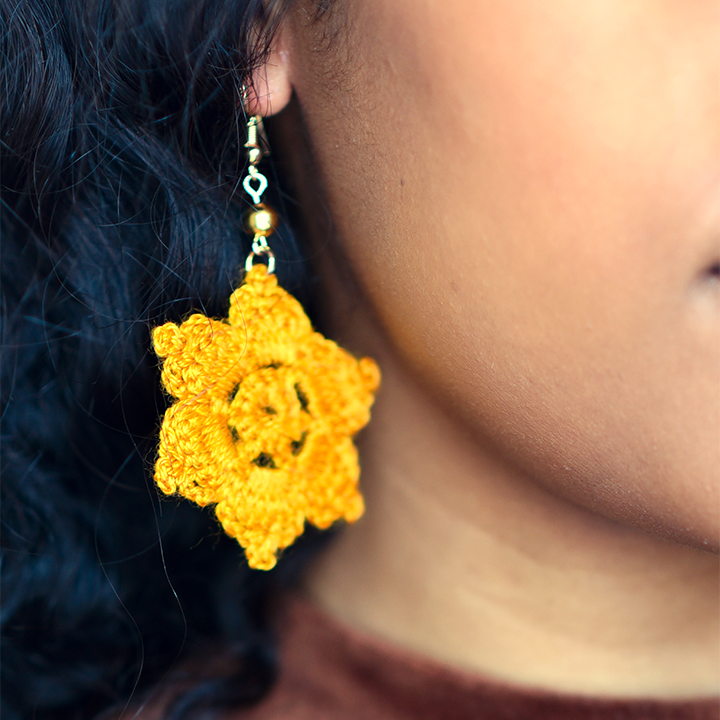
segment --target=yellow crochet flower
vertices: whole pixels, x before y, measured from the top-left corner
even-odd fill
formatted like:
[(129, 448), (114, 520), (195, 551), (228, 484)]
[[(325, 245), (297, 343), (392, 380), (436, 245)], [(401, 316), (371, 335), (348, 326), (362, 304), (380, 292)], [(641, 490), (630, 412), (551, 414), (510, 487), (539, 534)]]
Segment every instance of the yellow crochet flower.
[(379, 369), (369, 357), (359, 360), (314, 331), (300, 304), (280, 287), (264, 265), (256, 265), (247, 274), (244, 284), (231, 295), (228, 321), (218, 321), (196, 313), (180, 325), (168, 322), (152, 331), (155, 351), (164, 361), (161, 379), (166, 390), (178, 400), (164, 414), (155, 474), (156, 485), (166, 494), (178, 494), (204, 506), (212, 503), (224, 530), (244, 547), (250, 567), (269, 570), (275, 565), (277, 551), (290, 545), (303, 531), (305, 520), (322, 529), (341, 518), (351, 523), (363, 514), (364, 504), (357, 488), (359, 473), (357, 453), (351, 437), (369, 421), (369, 410), (379, 383)]

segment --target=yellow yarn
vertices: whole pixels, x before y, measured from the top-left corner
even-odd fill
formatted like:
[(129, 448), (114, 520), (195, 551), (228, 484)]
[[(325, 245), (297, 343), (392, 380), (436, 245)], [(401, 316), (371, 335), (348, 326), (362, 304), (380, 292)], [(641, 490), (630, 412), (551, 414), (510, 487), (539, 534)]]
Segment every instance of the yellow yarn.
[(351, 437), (369, 421), (369, 410), (379, 383), (379, 369), (369, 357), (359, 360), (313, 330), (300, 304), (280, 287), (264, 265), (256, 265), (247, 273), (244, 284), (231, 295), (228, 321), (218, 321), (196, 313), (180, 325), (168, 322), (152, 331), (155, 351), (164, 361), (161, 378), (165, 389), (178, 400), (167, 410), (162, 423), (155, 481), (164, 494), (178, 494), (204, 506), (212, 503), (225, 532), (236, 538), (245, 550), (250, 567), (270, 570), (276, 563), (276, 552), (290, 545), (302, 533), (305, 521), (324, 529), (340, 518), (352, 523), (363, 514), (363, 500), (357, 489), (359, 473), (357, 453)]

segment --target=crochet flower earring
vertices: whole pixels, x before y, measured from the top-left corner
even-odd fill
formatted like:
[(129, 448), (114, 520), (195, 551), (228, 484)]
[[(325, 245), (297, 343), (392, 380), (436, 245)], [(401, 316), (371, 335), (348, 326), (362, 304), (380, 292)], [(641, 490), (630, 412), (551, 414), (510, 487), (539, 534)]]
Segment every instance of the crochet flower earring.
[[(260, 201), (268, 183), (257, 167), (264, 153), (262, 118), (256, 115), (248, 121), (248, 171), (242, 185), (254, 203), (245, 216), (245, 227), (253, 236), (252, 250), (246, 261), (244, 283), (231, 295), (228, 319), (219, 321), (196, 313), (179, 325), (168, 322), (152, 331), (155, 352), (163, 360), (162, 384), (176, 402), (164, 413), (154, 480), (164, 493), (183, 496), (202, 506), (212, 505), (223, 529), (241, 543), (251, 568), (270, 570), (276, 563), (278, 551), (289, 546), (303, 531), (305, 521), (324, 529), (341, 518), (351, 523), (363, 514), (363, 500), (357, 489), (359, 474), (357, 451), (351, 438), (369, 421), (369, 410), (379, 383), (379, 369), (369, 357), (358, 360), (313, 329), (299, 302), (278, 286), (274, 274), (275, 258), (267, 242), (278, 220), (274, 211)], [(265, 257), (268, 266), (253, 261)]]

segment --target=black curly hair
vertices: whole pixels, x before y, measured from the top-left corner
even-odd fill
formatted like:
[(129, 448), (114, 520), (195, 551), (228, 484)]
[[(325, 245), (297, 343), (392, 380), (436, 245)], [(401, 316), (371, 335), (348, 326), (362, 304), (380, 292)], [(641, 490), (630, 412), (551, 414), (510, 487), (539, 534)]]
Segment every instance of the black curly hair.
[[(165, 718), (207, 717), (208, 711), (257, 701), (275, 676), (276, 658), (264, 617), (267, 595), (309, 555), (308, 545), (288, 554), (272, 574), (248, 571), (236, 542), (221, 534), (211, 514), (181, 502), (160, 501), (151, 479), (157, 431), (165, 400), (158, 388), (158, 362), (149, 350), (149, 328), (165, 320), (179, 320), (194, 310), (222, 316), (248, 250), (238, 231), (244, 201), (236, 188), (243, 169), (243, 114), (238, 89), (266, 54), (276, 26), (291, 0), (0, 0), (0, 160), (2, 261), (2, 718), (78, 720), (142, 705), (158, 687), (172, 688)], [(285, 225), (278, 234), (280, 282), (293, 291), (303, 288), (304, 264), (291, 230)], [(214, 671), (190, 671), (183, 659), (200, 657), (221, 652), (222, 662)]]

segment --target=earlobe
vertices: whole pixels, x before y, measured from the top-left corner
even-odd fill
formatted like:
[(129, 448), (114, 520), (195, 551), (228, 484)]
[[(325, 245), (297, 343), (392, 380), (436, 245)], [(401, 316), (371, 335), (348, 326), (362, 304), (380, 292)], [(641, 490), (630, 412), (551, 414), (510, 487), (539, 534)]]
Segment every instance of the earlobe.
[(251, 82), (246, 92), (245, 105), (246, 112), (250, 115), (259, 115), (267, 117), (280, 112), (289, 102), (292, 92), (292, 86), (290, 78), (290, 55), (287, 45), (284, 40), (284, 34), (282, 30), (276, 37), (270, 52), (264, 62), (254, 70), (251, 76)]

